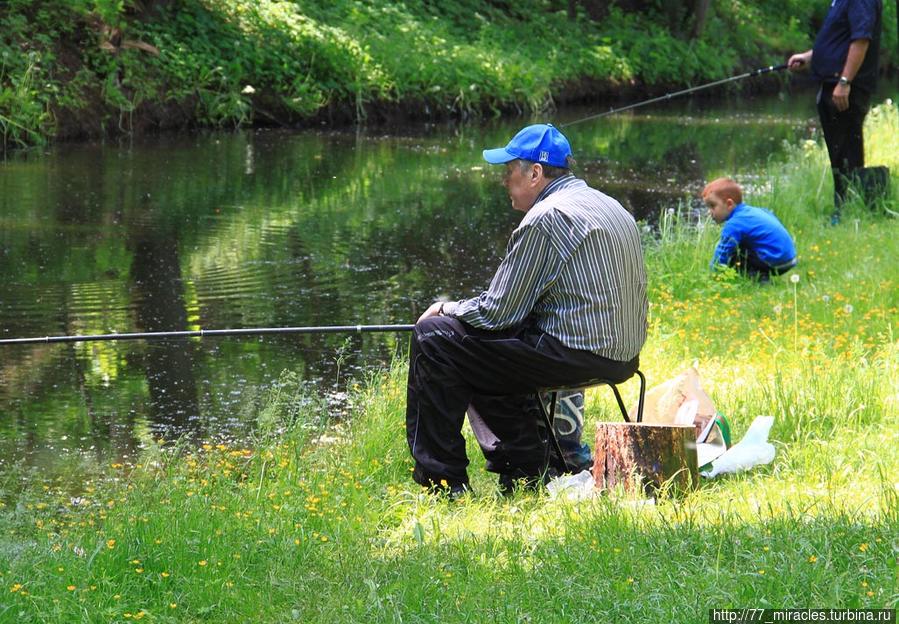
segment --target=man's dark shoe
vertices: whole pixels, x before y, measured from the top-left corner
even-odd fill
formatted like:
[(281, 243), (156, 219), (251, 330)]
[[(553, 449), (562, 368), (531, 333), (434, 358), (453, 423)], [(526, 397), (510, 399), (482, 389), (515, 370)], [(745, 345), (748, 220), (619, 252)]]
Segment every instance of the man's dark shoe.
[(543, 476), (517, 477), (511, 474), (501, 473), (499, 476), (499, 485), (500, 491), (503, 496), (509, 496), (513, 495), (516, 489), (521, 489), (534, 492), (538, 491), (541, 485), (546, 484), (546, 478)]
[(469, 484), (465, 483), (466, 484), (461, 484), (450, 486), (448, 490), (446, 495), (447, 499), (452, 500), (456, 500), (468, 494), (473, 494), (473, 490), (471, 488)]
[(445, 497), (449, 500), (457, 500), (469, 493), (473, 493), (471, 486), (467, 483), (446, 484), (444, 483), (435, 484), (430, 486), (425, 486), (428, 492), (433, 495)]

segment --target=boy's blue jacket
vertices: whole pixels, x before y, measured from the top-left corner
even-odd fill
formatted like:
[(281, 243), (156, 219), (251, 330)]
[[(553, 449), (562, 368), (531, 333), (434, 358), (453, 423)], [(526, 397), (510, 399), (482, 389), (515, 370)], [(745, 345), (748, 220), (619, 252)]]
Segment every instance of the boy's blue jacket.
[(711, 263), (712, 268), (719, 264), (727, 265), (739, 248), (753, 251), (758, 258), (773, 268), (791, 262), (796, 256), (794, 242), (782, 224), (771, 211), (746, 204), (741, 202), (735, 206), (729, 217), (723, 224), (722, 232)]

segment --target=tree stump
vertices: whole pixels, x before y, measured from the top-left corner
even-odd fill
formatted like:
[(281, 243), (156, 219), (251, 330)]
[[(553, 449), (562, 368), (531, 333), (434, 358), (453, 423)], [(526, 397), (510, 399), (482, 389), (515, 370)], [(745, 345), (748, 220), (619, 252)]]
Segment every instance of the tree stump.
[(654, 496), (663, 487), (674, 493), (684, 492), (697, 486), (699, 482), (694, 426), (690, 425), (664, 425), (653, 423), (637, 423), (615, 422), (597, 424), (593, 474), (597, 489), (610, 489), (622, 484), (626, 492)]

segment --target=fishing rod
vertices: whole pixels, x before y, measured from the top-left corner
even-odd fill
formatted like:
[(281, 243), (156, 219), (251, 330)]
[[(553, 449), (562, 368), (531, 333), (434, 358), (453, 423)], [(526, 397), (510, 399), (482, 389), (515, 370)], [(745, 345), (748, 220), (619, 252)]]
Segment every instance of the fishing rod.
[(353, 325), (297, 327), (268, 327), (254, 328), (172, 331), (83, 335), (66, 335), (24, 338), (0, 339), (0, 345), (23, 344), (56, 343), (89, 342), (94, 341), (179, 339), (197, 337), (246, 336), (292, 334), (368, 333), (381, 332), (403, 332), (413, 330), (414, 324), (395, 324), (393, 325)]
[(562, 128), (632, 109), (664, 100), (666, 101), (675, 97), (727, 83), (764, 74), (769, 72), (780, 71), (787, 68), (787, 63), (760, 68), (749, 72), (671, 93), (654, 98), (596, 114), (558, 126)]

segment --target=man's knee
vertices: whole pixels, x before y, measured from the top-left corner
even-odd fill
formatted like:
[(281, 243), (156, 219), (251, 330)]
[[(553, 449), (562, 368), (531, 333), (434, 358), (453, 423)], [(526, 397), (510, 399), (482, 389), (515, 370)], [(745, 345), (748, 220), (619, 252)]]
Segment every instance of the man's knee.
[(417, 323), (413, 331), (412, 340), (416, 343), (418, 347), (423, 349), (427, 346), (434, 348), (440, 348), (440, 345), (461, 340), (462, 335), (461, 324), (458, 320), (450, 317), (440, 316), (434, 316), (423, 320)]

